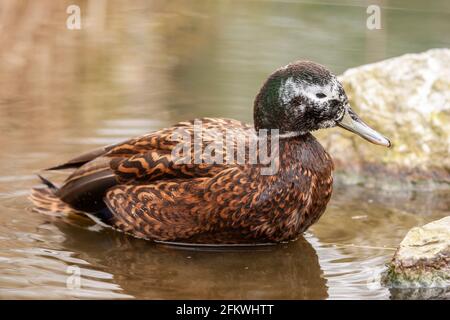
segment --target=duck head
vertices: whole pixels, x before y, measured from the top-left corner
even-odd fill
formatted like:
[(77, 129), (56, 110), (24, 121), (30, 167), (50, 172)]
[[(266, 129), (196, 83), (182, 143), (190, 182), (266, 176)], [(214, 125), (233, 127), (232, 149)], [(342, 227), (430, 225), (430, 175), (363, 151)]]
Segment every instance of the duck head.
[(297, 61), (277, 70), (269, 76), (256, 97), (254, 105), (254, 113), (255, 129), (277, 129), (283, 134), (295, 133), (301, 135), (316, 130), (338, 126), (354, 133), (375, 144), (390, 147), (391, 143), (388, 139), (363, 122), (350, 106), (345, 92), (337, 77), (323, 66), (309, 61)]

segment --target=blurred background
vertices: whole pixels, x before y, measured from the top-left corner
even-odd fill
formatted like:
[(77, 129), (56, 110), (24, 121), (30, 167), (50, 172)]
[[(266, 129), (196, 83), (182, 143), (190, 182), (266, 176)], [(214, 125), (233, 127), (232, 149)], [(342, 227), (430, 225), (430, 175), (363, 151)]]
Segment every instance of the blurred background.
[[(328, 298), (396, 298), (403, 295), (378, 285), (379, 274), (408, 229), (449, 214), (449, 191), (423, 192), (407, 191), (394, 193), (361, 186), (339, 185), (323, 218), (298, 242), (257, 252), (189, 252), (157, 246), (116, 234), (85, 222), (67, 221), (30, 212), (27, 198), (30, 188), (39, 184), (34, 173), (90, 149), (119, 141), (184, 120), (202, 116), (227, 117), (252, 122), (252, 101), (265, 78), (275, 69), (297, 59), (310, 59), (325, 65), (338, 75), (349, 68), (403, 54), (450, 46), (450, 2), (445, 0), (322, 1), (266, 0), (120, 1), (116, 0), (26, 1), (0, 0), (0, 181), (0, 298)], [(378, 4), (382, 11), (382, 29), (367, 30), (368, 4)], [(81, 8), (81, 30), (70, 30), (66, 27), (67, 7), (74, 4)], [(82, 289), (67, 290), (67, 266), (81, 267)], [(55, 173), (56, 180), (64, 177)]]

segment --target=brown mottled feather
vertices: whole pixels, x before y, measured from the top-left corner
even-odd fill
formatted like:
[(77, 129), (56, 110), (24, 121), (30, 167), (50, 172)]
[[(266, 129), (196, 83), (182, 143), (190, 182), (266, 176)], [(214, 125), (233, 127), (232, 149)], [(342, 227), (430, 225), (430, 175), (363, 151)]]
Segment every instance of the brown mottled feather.
[[(173, 138), (174, 129), (181, 129), (193, 138), (194, 121), (181, 123), (104, 149), (97, 157), (80, 165), (53, 197), (48, 191), (34, 190), (33, 201), (38, 207), (50, 210), (54, 209), (52, 202), (63, 203), (60, 198), (76, 209), (94, 212), (93, 208), (83, 207), (91, 201), (98, 201), (98, 195), (91, 199), (86, 197), (96, 192), (102, 195), (101, 204), (106, 205), (110, 215), (105, 221), (114, 228), (141, 238), (153, 240), (204, 243), (280, 242), (294, 239), (319, 218), (331, 196), (333, 166), (331, 159), (311, 134), (280, 140), (279, 173), (269, 176), (261, 175), (262, 165), (249, 164), (248, 160), (243, 164), (178, 164), (172, 158), (171, 152), (180, 141)], [(254, 139), (255, 135), (253, 127), (237, 120), (201, 118), (203, 129), (203, 147), (216, 140), (227, 131), (232, 131), (241, 139)]]
[(36, 211), (44, 213), (49, 213), (57, 215), (82, 214), (82, 212), (76, 210), (66, 203), (61, 200), (48, 188), (34, 188), (31, 193), (30, 198), (35, 205), (33, 209)]

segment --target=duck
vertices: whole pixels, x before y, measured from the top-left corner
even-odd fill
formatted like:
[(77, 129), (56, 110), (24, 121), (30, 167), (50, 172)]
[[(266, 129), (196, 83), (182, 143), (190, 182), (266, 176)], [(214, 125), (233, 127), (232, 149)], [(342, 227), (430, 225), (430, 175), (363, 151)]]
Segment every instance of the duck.
[[(202, 118), (180, 122), (172, 126), (118, 143), (93, 150), (45, 170), (73, 170), (60, 187), (40, 175), (43, 186), (32, 189), (31, 198), (36, 211), (66, 214), (75, 213), (87, 216), (98, 223), (134, 237), (161, 243), (196, 245), (243, 245), (276, 244), (295, 240), (320, 218), (324, 212), (332, 194), (334, 165), (332, 159), (311, 132), (318, 130), (339, 127), (356, 134), (374, 144), (390, 147), (391, 141), (367, 125), (352, 109), (344, 89), (336, 76), (324, 66), (311, 61), (299, 60), (278, 69), (268, 76), (255, 98), (253, 108), (254, 125), (225, 118)], [(224, 147), (225, 137), (231, 141)]]

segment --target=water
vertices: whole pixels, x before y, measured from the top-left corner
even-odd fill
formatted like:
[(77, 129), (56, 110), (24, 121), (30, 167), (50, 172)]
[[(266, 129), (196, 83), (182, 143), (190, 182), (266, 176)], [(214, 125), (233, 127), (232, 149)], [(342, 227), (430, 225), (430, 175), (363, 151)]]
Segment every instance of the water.
[[(382, 1), (382, 30), (368, 31), (365, 27), (366, 3), (354, 1), (335, 2), (279, 1), (89, 1), (79, 1), (82, 17), (82, 30), (69, 31), (65, 26), (67, 2), (0, 2), (0, 123), (2, 152), (0, 158), (0, 298), (258, 298), (373, 299), (406, 297), (401, 293), (379, 286), (379, 276), (398, 244), (410, 228), (448, 215), (450, 208), (450, 192), (393, 192), (338, 184), (325, 214), (299, 241), (284, 245), (247, 250), (218, 251), (183, 249), (153, 244), (125, 236), (82, 219), (50, 217), (31, 212), (27, 197), (31, 188), (39, 184), (34, 173), (87, 150), (166, 126), (178, 121), (201, 116), (231, 117), (246, 121), (252, 121), (252, 100), (263, 80), (272, 70), (293, 60), (307, 58), (325, 64), (338, 74), (347, 68), (410, 52), (419, 52), (434, 47), (449, 47), (450, 3), (444, 0), (424, 3), (420, 1)], [(48, 177), (61, 181), (64, 174), (54, 173)], [(81, 274), (81, 288), (77, 286), (76, 274)]]

